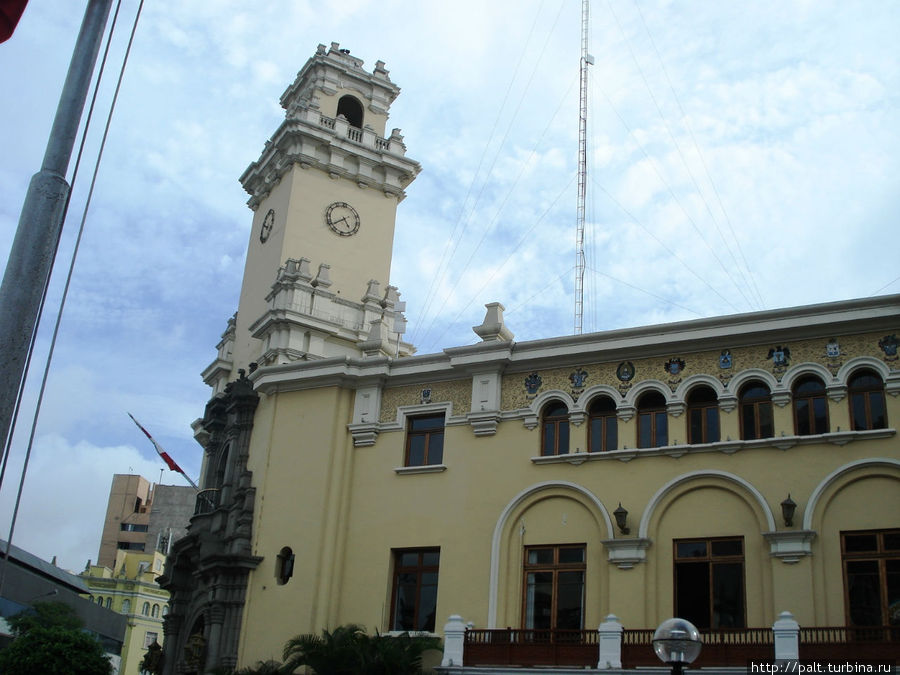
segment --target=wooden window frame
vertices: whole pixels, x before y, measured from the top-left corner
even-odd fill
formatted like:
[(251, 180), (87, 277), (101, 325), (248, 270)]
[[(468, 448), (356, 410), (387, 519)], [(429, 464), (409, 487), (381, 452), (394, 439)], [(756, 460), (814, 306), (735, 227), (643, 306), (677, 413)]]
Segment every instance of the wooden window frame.
[[(792, 406), (794, 421), (795, 435), (815, 435), (829, 432), (830, 427), (828, 399), (824, 382), (816, 375), (803, 375), (792, 385)], [(824, 422), (824, 429), (820, 430), (816, 428), (815, 401), (821, 401), (824, 406), (825, 417)], [(808, 405), (805, 423), (809, 425), (809, 432), (801, 432), (801, 416), (797, 406), (800, 401), (805, 401)], [(821, 386), (821, 390), (810, 393), (798, 393), (797, 389), (809, 382), (815, 382)]]
[[(440, 564), (440, 547), (427, 547), (422, 548), (392, 549), (393, 565), (391, 591), (391, 602), (389, 630), (414, 632), (422, 630), (433, 633), (435, 629), (435, 624), (427, 625), (421, 629), (417, 628), (413, 629), (398, 627), (397, 607), (398, 587), (401, 575), (413, 573), (416, 575), (415, 605), (413, 623), (415, 627), (420, 625), (420, 613), (422, 609), (421, 600), (423, 584), (422, 579), (424, 574), (433, 573), (437, 575), (439, 582)], [(402, 556), (416, 553), (417, 559), (416, 565), (401, 566)], [(434, 565), (424, 565), (424, 556), (428, 554), (438, 554), (438, 562)], [(435, 597), (435, 615), (432, 620), (436, 621), (437, 591)]]
[[(848, 403), (850, 408), (851, 430), (870, 430), (888, 428), (886, 398), (883, 379), (878, 373), (870, 369), (860, 369), (853, 372), (848, 380)], [(881, 412), (883, 420), (883, 426), (875, 426), (873, 421), (872, 406), (872, 394), (878, 394), (881, 399)], [(854, 400), (862, 398), (864, 410), (864, 425), (860, 427), (856, 425), (856, 418), (854, 410)], [(854, 385), (854, 380), (865, 376), (869, 376), (878, 380), (879, 385)]]
[[(556, 630), (558, 602), (559, 595), (558, 588), (558, 578), (560, 572), (568, 572), (579, 571), (583, 573), (582, 590), (581, 623), (581, 630), (584, 630), (585, 616), (587, 605), (586, 599), (587, 581), (587, 543), (575, 543), (573, 544), (561, 544), (529, 545), (524, 548), (523, 563), (521, 617), (521, 625), (526, 629), (534, 629), (527, 624), (528, 585), (527, 580), (529, 572), (552, 572), (551, 626), (550, 630)], [(553, 562), (528, 564), (528, 552), (541, 549), (553, 549)], [(583, 551), (582, 561), (578, 563), (559, 563), (560, 551), (566, 549), (579, 549)]]
[[(876, 625), (886, 626), (890, 625), (889, 614), (890, 608), (887, 596), (886, 563), (890, 560), (900, 560), (900, 550), (886, 549), (884, 535), (892, 535), (900, 537), (900, 528), (887, 528), (885, 529), (849, 531), (841, 531), (840, 535), (841, 543), (841, 564), (844, 592), (845, 625), (850, 626), (856, 626), (851, 621), (850, 592), (847, 569), (847, 563), (856, 561), (877, 562), (878, 566), (881, 623)], [(860, 535), (871, 535), (876, 537), (877, 544), (875, 549), (868, 551), (847, 551), (846, 541), (848, 536), (858, 536)]]
[[(642, 449), (663, 447), (668, 445), (668, 414), (664, 394), (654, 389), (643, 394), (638, 398), (636, 439), (638, 448)], [(642, 436), (642, 420), (645, 416), (649, 416), (650, 423), (649, 444), (644, 444)], [(655, 396), (662, 398), (662, 404), (646, 404), (645, 408), (640, 404), (649, 396)], [(665, 420), (665, 437), (661, 439), (658, 421), (661, 414)]]
[[(437, 412), (411, 416), (407, 417), (407, 432), (404, 459), (404, 466), (431, 466), (443, 464), (443, 456), (446, 421), (446, 412)], [(412, 463), (410, 457), (412, 444), (414, 438), (424, 438), (424, 454), (422, 463)], [(413, 429), (417, 422), (423, 422), (429, 420), (440, 421), (440, 426), (422, 429)], [(433, 441), (439, 436), (441, 441), (439, 450), (440, 456), (437, 461), (430, 461), (436, 451), (432, 449)]]
[[(569, 412), (565, 403), (557, 400), (547, 402), (543, 409), (541, 420), (541, 456), (550, 456), (564, 455), (569, 453), (570, 432), (569, 421)], [(547, 429), (552, 427), (552, 448), (547, 447)], [(550, 408), (560, 408), (565, 410), (565, 414), (546, 414)], [(562, 447), (561, 438), (561, 430), (564, 426), (566, 430), (566, 440), (565, 447)]]
[[(687, 436), (689, 444), (700, 444), (717, 442), (721, 440), (721, 422), (719, 412), (718, 396), (712, 387), (702, 385), (693, 388), (687, 395)], [(692, 418), (694, 412), (699, 412), (701, 417), (700, 424), (700, 432), (701, 438), (695, 439), (692, 432), (693, 428)], [(714, 439), (711, 434), (709, 428), (707, 410), (715, 410), (717, 430)], [(690, 401), (695, 396), (700, 392), (708, 392), (712, 394), (712, 400)]]
[[(605, 452), (617, 449), (618, 441), (618, 420), (615, 401), (607, 396), (599, 396), (592, 400), (589, 408), (588, 431), (588, 447), (590, 452)], [(607, 440), (611, 426), (616, 439), (615, 447), (608, 447)], [(608, 401), (611, 405), (611, 409), (599, 409), (599, 404)], [(594, 422), (599, 422), (600, 429), (598, 434), (594, 432)], [(596, 437), (599, 436), (599, 443)]]
[[(714, 579), (712, 572), (712, 567), (717, 564), (726, 564), (741, 563), (741, 584), (742, 606), (741, 625), (735, 628), (744, 628), (747, 624), (746, 616), (747, 612), (746, 575), (746, 549), (743, 536), (728, 536), (726, 537), (692, 537), (673, 539), (673, 614), (680, 616), (678, 593), (677, 568), (679, 563), (695, 564), (705, 562), (707, 566), (709, 605), (708, 609), (711, 625), (715, 611)], [(692, 542), (706, 542), (707, 554), (701, 557), (691, 557), (679, 558), (678, 553), (678, 545)], [(712, 555), (712, 542), (733, 542), (738, 540), (741, 545), (741, 553), (737, 555)], [(715, 627), (697, 625), (701, 630)]]
[[(739, 408), (740, 414), (739, 419), (741, 440), (756, 440), (774, 437), (774, 412), (770, 388), (765, 383), (755, 380), (744, 384), (739, 391)], [(761, 429), (761, 413), (763, 408), (768, 409), (768, 415), (772, 422), (772, 435), (763, 435)], [(746, 408), (752, 409), (753, 413), (754, 427), (752, 434), (748, 434), (744, 421)], [(744, 393), (749, 389), (759, 387), (766, 390), (767, 394), (763, 396), (756, 395), (751, 397)]]

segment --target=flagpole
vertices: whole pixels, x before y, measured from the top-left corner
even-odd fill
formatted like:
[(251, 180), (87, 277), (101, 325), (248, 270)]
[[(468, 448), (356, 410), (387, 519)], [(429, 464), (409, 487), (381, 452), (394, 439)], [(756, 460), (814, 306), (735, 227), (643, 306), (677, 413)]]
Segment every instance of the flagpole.
[(159, 455), (171, 470), (181, 474), (190, 484), (195, 489), (199, 491), (199, 487), (168, 454), (157, 442), (152, 436), (136, 419), (131, 413), (127, 413), (135, 424), (151, 442)]
[[(9, 449), (13, 415), (24, 382), (28, 357), (59, 241), (70, 191), (70, 187), (65, 177), (111, 6), (113, 0), (89, 0), (72, 56), (40, 171), (31, 179), (0, 288), (0, 364), (0, 439), (5, 457)], [(0, 561), (0, 594), (2, 594), (18, 509), (17, 499), (5, 550)]]
[(25, 375), (27, 357), (37, 323), (59, 240), (70, 191), (66, 175), (112, 0), (89, 0), (74, 50), (40, 171), (32, 177), (26, 196), (0, 289), (0, 362), (0, 440), (5, 448), (10, 432), (13, 413)]

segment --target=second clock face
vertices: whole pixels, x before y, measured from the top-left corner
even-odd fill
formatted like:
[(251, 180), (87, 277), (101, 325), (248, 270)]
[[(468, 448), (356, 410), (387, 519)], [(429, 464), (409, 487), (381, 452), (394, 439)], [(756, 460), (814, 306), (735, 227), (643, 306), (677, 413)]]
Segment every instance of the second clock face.
[(354, 208), (345, 202), (334, 202), (328, 206), (325, 212), (325, 220), (330, 229), (340, 236), (350, 236), (355, 234), (359, 230), (360, 224), (360, 216)]
[(270, 235), (274, 225), (275, 213), (273, 209), (269, 209), (262, 223), (259, 236), (260, 242), (265, 243)]

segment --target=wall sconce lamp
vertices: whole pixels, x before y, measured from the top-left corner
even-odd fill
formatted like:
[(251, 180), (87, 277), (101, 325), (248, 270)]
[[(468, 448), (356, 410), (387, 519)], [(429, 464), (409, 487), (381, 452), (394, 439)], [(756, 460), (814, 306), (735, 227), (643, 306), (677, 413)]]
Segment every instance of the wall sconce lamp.
[(614, 510), (613, 514), (615, 518), (617, 526), (622, 534), (630, 534), (630, 528), (626, 527), (628, 511), (622, 507), (621, 502), (620, 502), (616, 510)]
[(794, 516), (797, 504), (791, 499), (790, 492), (788, 496), (784, 501), (781, 502), (781, 506), (784, 522), (786, 527), (791, 527), (793, 524), (793, 516)]

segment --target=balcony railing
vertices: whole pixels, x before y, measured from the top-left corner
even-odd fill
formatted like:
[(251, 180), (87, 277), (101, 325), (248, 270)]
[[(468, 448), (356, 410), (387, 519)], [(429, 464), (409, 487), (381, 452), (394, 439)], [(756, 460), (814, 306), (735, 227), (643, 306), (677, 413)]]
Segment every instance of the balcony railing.
[(219, 489), (205, 489), (198, 492), (196, 496), (194, 515), (209, 513), (219, 507)]
[[(745, 666), (748, 660), (772, 660), (774, 656), (774, 643), (772, 630), (768, 628), (746, 628), (744, 629), (727, 629), (701, 630), (702, 649), (698, 658), (694, 663), (694, 667), (713, 666)], [(659, 666), (660, 662), (653, 651), (652, 640), (654, 629), (627, 629), (623, 631), (622, 650), (622, 661), (623, 667)]]
[[(463, 640), (463, 665), (468, 666), (546, 666), (597, 667), (599, 652), (599, 631), (574, 631), (508, 629), (466, 629)], [(801, 661), (858, 661), (862, 658), (875, 661), (900, 661), (900, 626), (887, 627), (833, 627), (799, 628), (799, 656)], [(751, 660), (770, 662), (776, 658), (774, 635), (772, 628), (701, 630), (702, 650), (692, 667), (744, 667)], [(625, 668), (660, 667), (652, 646), (653, 629), (626, 629), (621, 631), (621, 666)]]
[(821, 661), (856, 660), (862, 658), (880, 661), (900, 661), (900, 626), (875, 626), (871, 627), (814, 627), (800, 628), (799, 638), (800, 659)]
[(594, 630), (540, 630), (507, 628), (502, 630), (489, 630), (471, 629), (466, 631), (464, 646), (464, 666), (482, 665), (545, 666), (549, 665), (568, 666), (596, 666), (598, 658), (598, 633)]

